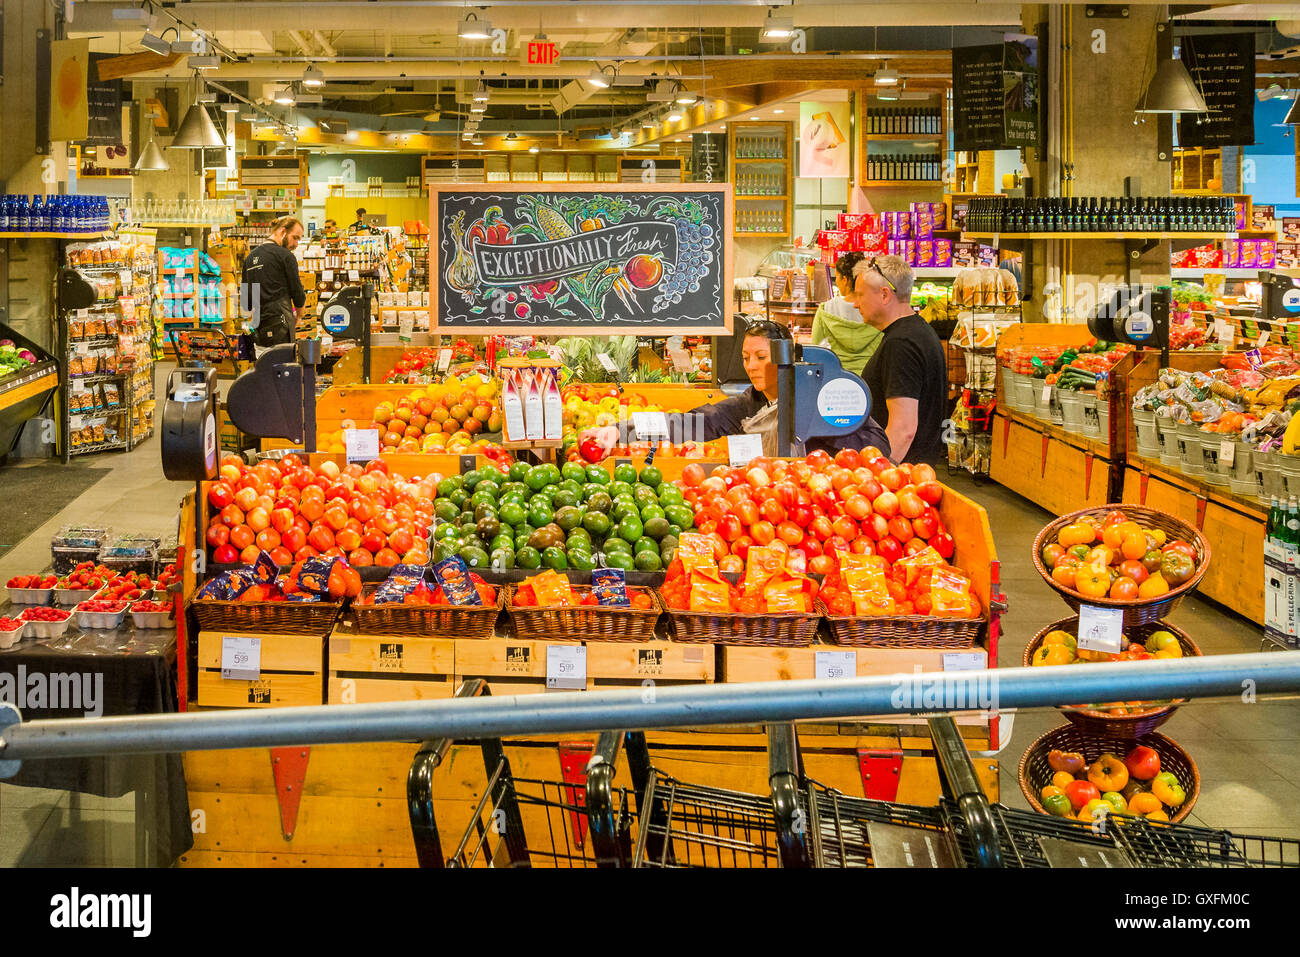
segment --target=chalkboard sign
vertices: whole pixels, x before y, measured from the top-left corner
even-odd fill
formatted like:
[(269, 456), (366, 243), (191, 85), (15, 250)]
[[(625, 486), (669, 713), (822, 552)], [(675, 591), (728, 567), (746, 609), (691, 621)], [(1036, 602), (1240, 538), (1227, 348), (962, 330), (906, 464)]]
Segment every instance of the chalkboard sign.
[(725, 181), (727, 177), (726, 165), (727, 149), (727, 142), (724, 134), (696, 133), (692, 135), (692, 178), (694, 182), (708, 183)]
[(1251, 145), (1255, 143), (1254, 123), (1255, 91), (1255, 42), (1253, 33), (1183, 37), (1180, 56), (1211, 112), (1204, 114), (1179, 114), (1178, 146), (1187, 147), (1203, 147), (1227, 145)]
[(81, 142), (85, 145), (110, 146), (123, 144), (122, 103), (122, 83), (121, 79), (103, 80), (98, 79), (98, 62), (106, 58), (109, 54), (91, 53), (86, 92), (88, 116), (87, 135)]
[(431, 320), (437, 330), (464, 333), (607, 334), (719, 334), (730, 330), (731, 269), (727, 239), (731, 229), (731, 188), (725, 184), (629, 185), (551, 185), (546, 188), (494, 185), (449, 186), (429, 193), (433, 237), (430, 244)]
[(953, 49), (953, 119), (954, 149), (968, 151), (1040, 146), (1041, 110), (1039, 43), (1034, 36), (1013, 34), (1002, 44)]

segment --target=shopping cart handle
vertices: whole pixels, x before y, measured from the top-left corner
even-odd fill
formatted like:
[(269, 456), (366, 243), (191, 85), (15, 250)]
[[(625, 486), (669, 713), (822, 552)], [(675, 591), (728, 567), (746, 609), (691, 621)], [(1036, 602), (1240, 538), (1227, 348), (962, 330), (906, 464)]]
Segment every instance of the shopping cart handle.
[(976, 867), (1001, 867), (1000, 843), (989, 803), (977, 776), (971, 756), (952, 717), (944, 716), (929, 719), (928, 723), (935, 748), (941, 783), (945, 795), (956, 803), (967, 825), (974, 848)]
[(620, 843), (620, 832), (613, 784), (623, 732), (607, 731), (601, 733), (586, 768), (585, 802), (588, 830), (597, 867), (625, 867), (630, 863), (630, 848)]

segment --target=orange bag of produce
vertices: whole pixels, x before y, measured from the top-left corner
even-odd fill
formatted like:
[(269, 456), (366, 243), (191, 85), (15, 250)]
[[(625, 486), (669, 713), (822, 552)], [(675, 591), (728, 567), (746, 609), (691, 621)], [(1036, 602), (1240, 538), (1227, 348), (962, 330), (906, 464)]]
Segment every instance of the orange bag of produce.
[(772, 614), (783, 613), (806, 613), (809, 609), (802, 581), (794, 576), (769, 581), (764, 588), (764, 596), (767, 612)]
[(784, 572), (785, 557), (779, 550), (765, 546), (750, 546), (746, 558), (745, 576), (743, 582), (745, 589), (760, 588), (775, 576)]
[(970, 581), (956, 569), (948, 568), (934, 569), (930, 588), (932, 614), (941, 617), (969, 618), (974, 616), (970, 590)]
[(717, 564), (713, 545), (706, 535), (698, 533), (683, 533), (679, 538), (676, 558), (681, 561), (684, 574), (689, 576), (696, 568), (717, 569)]
[(529, 579), (535, 593), (538, 606), (568, 606), (573, 604), (571, 587), (568, 578), (553, 570), (547, 570)]
[(895, 569), (900, 568), (904, 570), (906, 585), (910, 586), (914, 584), (924, 569), (942, 566), (946, 564), (942, 557), (931, 545), (910, 556), (900, 559), (893, 564)]
[(854, 603), (856, 613), (860, 615), (891, 615), (896, 613), (896, 603), (890, 592), (886, 575), (886, 560), (879, 556), (845, 555), (842, 559), (842, 572), (845, 584)]
[(691, 585), (689, 607), (692, 612), (731, 613), (731, 598), (730, 584), (715, 570), (697, 568), (691, 575)]

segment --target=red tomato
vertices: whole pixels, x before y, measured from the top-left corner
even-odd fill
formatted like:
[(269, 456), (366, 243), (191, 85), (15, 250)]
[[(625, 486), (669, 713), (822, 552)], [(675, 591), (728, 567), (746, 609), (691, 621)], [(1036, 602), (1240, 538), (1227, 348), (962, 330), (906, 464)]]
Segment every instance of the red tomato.
[(761, 514), (764, 519), (778, 525), (788, 518), (787, 508), (775, 499), (770, 499), (763, 502), (760, 510)]
[(698, 487), (705, 479), (705, 473), (703, 467), (696, 463), (691, 463), (684, 468), (681, 476), (683, 484), (690, 488)]
[(908, 487), (898, 492), (899, 514), (910, 520), (920, 517), (925, 508), (925, 503), (913, 488)]
[(866, 458), (866, 464), (877, 477), (886, 470), (892, 467), (892, 465), (887, 458), (882, 455)]
[(281, 543), (280, 535), (270, 527), (258, 532), (254, 542), (262, 551), (269, 551), (273, 548), (279, 547)]
[(772, 542), (776, 536), (775, 526), (771, 522), (764, 520), (760, 520), (752, 525), (748, 531), (755, 544), (762, 546), (766, 546)]
[(706, 494), (711, 492), (718, 493), (725, 493), (729, 487), (725, 481), (720, 476), (712, 475), (700, 483), (699, 487), (701, 494)]
[(208, 529), (206, 535), (206, 540), (209, 545), (216, 547), (226, 545), (229, 541), (230, 527), (218, 521), (218, 523), (211, 525)]
[(885, 491), (873, 501), (873, 508), (876, 513), (888, 519), (891, 519), (898, 515), (899, 507), (899, 501), (898, 496), (891, 491)]
[(850, 542), (857, 538), (860, 530), (857, 522), (847, 515), (836, 518), (832, 524), (832, 528), (834, 535)]
[(951, 536), (944, 531), (940, 531), (930, 538), (929, 543), (939, 554), (943, 558), (947, 560), (952, 558), (955, 548), (955, 543)]
[(934, 517), (928, 514), (924, 514), (912, 520), (912, 527), (914, 532), (917, 537), (928, 540), (938, 532), (938, 524)]
[(806, 455), (805, 462), (814, 469), (819, 471), (823, 469), (831, 463), (831, 458), (828, 453), (823, 450), (817, 450)]
[(806, 552), (809, 557), (814, 557), (823, 553), (824, 550), (821, 542), (814, 537), (805, 533), (805, 537), (800, 547)]
[(923, 483), (935, 481), (937, 476), (933, 467), (927, 464), (911, 465), (911, 473), (913, 482), (919, 485)]
[(233, 502), (234, 494), (230, 487), (223, 482), (215, 482), (208, 489), (208, 504), (215, 510), (220, 511)]
[(787, 518), (801, 527), (807, 528), (813, 520), (814, 516), (813, 510), (809, 505), (803, 504), (796, 504), (789, 507)]
[(223, 508), (220, 513), (220, 518), (223, 523), (230, 527), (241, 525), (244, 523), (244, 513), (237, 505), (231, 504)]
[(1142, 562), (1137, 560), (1124, 560), (1118, 567), (1119, 574), (1132, 579), (1139, 585), (1148, 578), (1150, 573)]
[(261, 551), (255, 544), (251, 544), (240, 551), (239, 558), (240, 562), (247, 565), (252, 565), (257, 559)]
[(861, 522), (863, 535), (873, 541), (877, 541), (889, 534), (888, 529), (888, 519), (883, 515), (874, 512)]
[(739, 539), (744, 533), (744, 529), (739, 518), (734, 515), (729, 514), (722, 517), (718, 523), (718, 532), (726, 542), (733, 542)]
[(239, 553), (233, 546), (226, 544), (216, 548), (213, 555), (214, 562), (218, 564), (233, 564), (239, 559)]
[(759, 507), (752, 501), (746, 498), (735, 504), (732, 512), (740, 521), (747, 528), (755, 524), (759, 519)]
[(862, 462), (860, 454), (856, 451), (851, 449), (840, 449), (834, 457), (835, 464), (845, 469), (854, 470), (861, 466)]
[(891, 564), (903, 557), (903, 551), (902, 546), (897, 539), (892, 536), (885, 536), (878, 541), (875, 546), (877, 554), (885, 558)]
[(900, 515), (896, 515), (894, 518), (890, 519), (888, 527), (891, 536), (895, 538), (900, 544), (905, 544), (913, 538), (915, 534), (910, 521)]
[(772, 488), (778, 502), (787, 509), (793, 506), (799, 500), (799, 486), (792, 482), (786, 481), (776, 483)]
[(278, 546), (270, 550), (269, 554), (273, 561), (279, 566), (290, 566), (293, 562), (293, 554), (286, 548), (282, 546)]
[(943, 486), (936, 481), (924, 481), (916, 486), (916, 492), (924, 502), (930, 505), (937, 505), (942, 498)]
[(347, 563), (355, 568), (372, 566), (374, 563), (374, 558), (370, 551), (362, 548), (358, 548), (351, 551), (346, 557)]
[(883, 470), (878, 476), (878, 480), (889, 491), (896, 492), (906, 484), (906, 478), (902, 470), (894, 467)]
[(751, 467), (745, 474), (746, 483), (753, 488), (760, 488), (765, 487), (771, 484), (771, 478), (768, 473), (764, 469), (756, 467)]
[(859, 494), (855, 494), (846, 500), (844, 504), (844, 510), (850, 517), (859, 522), (865, 519), (873, 513), (871, 501)]
[(824, 542), (833, 535), (832, 521), (824, 515), (819, 515), (809, 524), (809, 530), (815, 537)]
[(743, 485), (739, 485), (727, 491), (724, 497), (727, 502), (733, 506), (742, 501), (752, 501), (751, 489)]
[(804, 540), (804, 530), (794, 523), (789, 521), (783, 521), (777, 527), (777, 534), (786, 544), (792, 547), (799, 545)]
[(283, 546), (292, 552), (296, 553), (307, 545), (307, 531), (302, 528), (295, 525), (282, 533), (281, 538)]

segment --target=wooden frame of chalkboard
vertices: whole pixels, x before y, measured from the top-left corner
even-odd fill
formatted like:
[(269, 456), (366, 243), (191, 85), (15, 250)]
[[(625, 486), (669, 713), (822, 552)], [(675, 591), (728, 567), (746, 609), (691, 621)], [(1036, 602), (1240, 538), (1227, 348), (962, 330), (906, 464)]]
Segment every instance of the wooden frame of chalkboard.
[[(731, 333), (733, 198), (730, 184), (495, 183), (430, 185), (430, 331), (459, 334), (633, 335), (726, 335)], [(542, 259), (472, 254), (469, 250), (498, 245), (509, 247), (514, 233), (532, 240), (517, 246), (546, 246)], [(678, 236), (685, 236), (691, 243), (680, 286), (667, 281), (680, 261)], [(482, 282), (480, 269), (522, 269), (510, 281)], [(446, 224), (440, 216), (444, 197), (456, 197), (470, 209), (452, 211)], [(598, 201), (583, 214), (580, 198), (585, 195)], [(649, 253), (670, 252), (674, 261), (665, 270), (662, 256)], [(490, 198), (498, 199), (479, 214), (473, 207)], [(606, 319), (606, 296), (617, 314)], [(589, 271), (578, 274), (574, 265), (591, 264)], [(604, 247), (582, 243), (585, 234)], [(685, 233), (675, 223), (686, 219)], [(522, 201), (524, 218), (516, 217)]]

